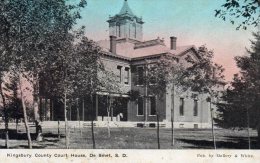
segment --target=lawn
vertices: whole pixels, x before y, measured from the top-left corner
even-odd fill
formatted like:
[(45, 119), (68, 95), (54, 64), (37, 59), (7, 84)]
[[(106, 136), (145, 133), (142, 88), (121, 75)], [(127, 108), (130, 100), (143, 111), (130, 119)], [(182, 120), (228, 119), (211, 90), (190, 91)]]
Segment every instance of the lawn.
[[(157, 137), (155, 128), (111, 128), (111, 135), (109, 138), (108, 135), (107, 128), (94, 128), (95, 132), (95, 136), (96, 148), (101, 149), (157, 149)], [(171, 147), (171, 129), (160, 128), (160, 145), (162, 149), (213, 149), (213, 143), (210, 129), (175, 129), (175, 145)], [(217, 129), (215, 130), (217, 149), (248, 149), (248, 134), (246, 130), (237, 130)], [(44, 128), (43, 131), (44, 140), (40, 142), (33, 141), (33, 148), (46, 149), (61, 148), (65, 148), (64, 128), (60, 129), (61, 137), (59, 141), (57, 128)], [(70, 149), (92, 149), (91, 128), (83, 128), (81, 133), (79, 128), (70, 128)], [(19, 128), (19, 132), (17, 134), (13, 126), (11, 127), (10, 134), (10, 148), (27, 148), (27, 143), (25, 130), (23, 128)], [(256, 131), (252, 130), (250, 131), (252, 148), (256, 148)], [(4, 134), (3, 125), (1, 125), (0, 136), (0, 148), (4, 148)], [(32, 138), (35, 139), (35, 129), (31, 127), (32, 134)]]

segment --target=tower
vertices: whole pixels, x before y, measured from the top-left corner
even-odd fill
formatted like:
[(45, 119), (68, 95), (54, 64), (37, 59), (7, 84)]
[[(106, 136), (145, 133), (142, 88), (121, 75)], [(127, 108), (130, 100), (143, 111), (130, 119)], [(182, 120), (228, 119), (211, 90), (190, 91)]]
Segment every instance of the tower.
[(115, 36), (119, 39), (131, 39), (137, 41), (142, 41), (143, 37), (143, 33), (142, 28), (143, 23), (142, 18), (138, 17), (133, 13), (128, 4), (127, 0), (124, 0), (124, 3), (122, 8), (120, 12), (114, 16), (108, 18), (110, 19), (107, 21), (109, 24), (109, 35), (111, 36)]

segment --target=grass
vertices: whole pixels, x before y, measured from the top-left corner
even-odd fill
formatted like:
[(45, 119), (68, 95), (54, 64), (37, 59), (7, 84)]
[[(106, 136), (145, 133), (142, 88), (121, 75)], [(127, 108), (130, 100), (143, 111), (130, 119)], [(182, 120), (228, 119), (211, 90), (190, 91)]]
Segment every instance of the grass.
[[(111, 128), (111, 136), (107, 137), (107, 128), (94, 128), (95, 134), (96, 148), (99, 149), (157, 149), (157, 137), (155, 128)], [(161, 128), (160, 131), (160, 141), (162, 149), (213, 149), (213, 143), (210, 129), (175, 129), (175, 145), (171, 147), (171, 129)], [(218, 149), (248, 149), (248, 144), (247, 131), (243, 130), (237, 131), (238, 130), (216, 129), (216, 140)], [(61, 135), (60, 141), (58, 138), (57, 128), (44, 128), (43, 131), (44, 141), (40, 142), (33, 141), (33, 148), (48, 149), (60, 149), (65, 148), (64, 128), (60, 129)], [(92, 149), (91, 128), (82, 128), (82, 132), (80, 132), (79, 128), (70, 128), (70, 149)], [(12, 127), (9, 132), (10, 138), (10, 147), (14, 149), (19, 148), (27, 148), (26, 134), (24, 128), (19, 128), (18, 134)], [(252, 149), (256, 149), (256, 131), (250, 130), (251, 140)], [(3, 129), (1, 125), (0, 136), (0, 148), (4, 148), (4, 143), (5, 141)], [(32, 138), (36, 137), (34, 128), (31, 128)]]

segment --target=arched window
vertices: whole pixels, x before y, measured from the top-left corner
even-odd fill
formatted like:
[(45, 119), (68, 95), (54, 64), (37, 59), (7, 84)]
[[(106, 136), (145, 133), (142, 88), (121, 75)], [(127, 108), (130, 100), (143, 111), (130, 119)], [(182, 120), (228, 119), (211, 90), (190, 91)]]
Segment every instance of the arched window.
[(138, 37), (137, 36), (137, 29), (135, 28), (137, 28), (135, 23), (134, 26), (134, 38)]
[(118, 37), (121, 37), (121, 33), (120, 24), (118, 22), (116, 25), (116, 32)]

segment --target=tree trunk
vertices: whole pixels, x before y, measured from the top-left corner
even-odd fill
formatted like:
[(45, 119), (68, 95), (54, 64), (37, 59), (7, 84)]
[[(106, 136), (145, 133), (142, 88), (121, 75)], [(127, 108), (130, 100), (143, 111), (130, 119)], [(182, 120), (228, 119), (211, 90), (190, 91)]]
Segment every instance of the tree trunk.
[(58, 138), (60, 141), (60, 121), (58, 119)]
[(109, 139), (111, 135), (110, 128), (109, 120), (110, 118), (110, 113), (111, 103), (111, 99), (108, 95), (107, 98), (107, 106), (108, 104), (107, 109), (107, 123), (108, 135)]
[(212, 102), (210, 102), (210, 107), (211, 117), (211, 121), (212, 129), (211, 127), (213, 141), (214, 149), (216, 149), (216, 142), (215, 137), (214, 124), (213, 114), (213, 110), (211, 106)]
[(18, 118), (16, 118), (16, 133), (18, 133)]
[(82, 107), (82, 118), (84, 124), (85, 118), (85, 103), (84, 98), (83, 96)]
[(158, 149), (160, 149), (160, 135), (159, 122), (159, 114), (158, 113), (156, 114), (157, 118), (157, 137)]
[(174, 86), (172, 86), (172, 92), (171, 99), (172, 103), (171, 110), (171, 146), (174, 146), (175, 142), (174, 141), (174, 95), (175, 91), (174, 90)]
[(248, 139), (248, 147), (249, 151), (251, 148), (251, 144), (250, 131), (250, 123), (249, 114), (249, 110), (250, 109), (246, 108), (247, 112), (247, 125)]
[(94, 128), (94, 108), (93, 104), (94, 106), (93, 100), (93, 96), (91, 93), (91, 108), (92, 112), (91, 125), (92, 140), (93, 145), (93, 149), (95, 149), (96, 148), (95, 143)]
[(77, 101), (77, 107), (76, 105), (77, 109), (77, 118), (79, 125), (79, 129), (81, 137), (82, 135), (82, 131), (81, 127), (80, 118), (79, 108), (78, 97), (77, 99), (76, 103)]
[(6, 106), (6, 100), (3, 92), (2, 83), (0, 83), (0, 93), (2, 98), (4, 111), (4, 115), (5, 129), (5, 146), (8, 150), (9, 148), (9, 135), (8, 131), (9, 133), (8, 123), (8, 119), (9, 119)]
[(40, 129), (41, 127), (39, 126), (40, 124), (39, 107), (39, 86), (38, 75), (34, 74), (33, 81), (33, 106), (34, 116), (34, 120), (36, 128), (36, 136), (37, 134), (36, 140), (39, 141), (41, 140), (42, 131)]
[(28, 143), (29, 150), (30, 149), (32, 149), (32, 143), (31, 138), (30, 131), (28, 123), (26, 108), (25, 101), (23, 96), (23, 92), (21, 84), (22, 83), (21, 80), (21, 74), (19, 74), (19, 84), (21, 97), (23, 112), (24, 118), (24, 122), (27, 135)]
[(260, 149), (260, 122), (259, 122), (256, 129), (257, 131), (257, 135), (258, 133), (257, 138), (257, 148)]
[(69, 149), (69, 142), (68, 127), (67, 112), (67, 94), (65, 89), (64, 98), (64, 113), (65, 127), (65, 141), (66, 149)]

